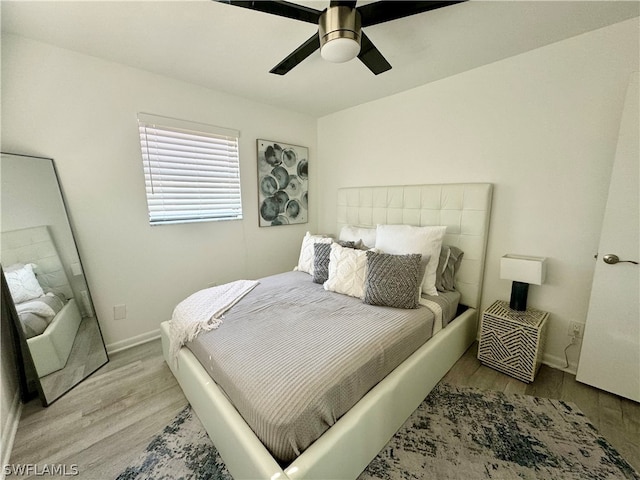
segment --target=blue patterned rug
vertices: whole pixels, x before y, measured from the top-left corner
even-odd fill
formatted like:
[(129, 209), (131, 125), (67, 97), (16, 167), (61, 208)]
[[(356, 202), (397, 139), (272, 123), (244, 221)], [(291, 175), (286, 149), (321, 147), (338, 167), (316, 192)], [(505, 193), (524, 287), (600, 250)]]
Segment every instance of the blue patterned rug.
[[(576, 479), (623, 479), (640, 480), (640, 476), (600, 434), (574, 404), (561, 401), (439, 384), (430, 394), (387, 445), (360, 476), (358, 480), (443, 479)], [(194, 479), (231, 480), (231, 476), (196, 416), (188, 406), (150, 444), (137, 461), (118, 476), (118, 480), (163, 479)]]

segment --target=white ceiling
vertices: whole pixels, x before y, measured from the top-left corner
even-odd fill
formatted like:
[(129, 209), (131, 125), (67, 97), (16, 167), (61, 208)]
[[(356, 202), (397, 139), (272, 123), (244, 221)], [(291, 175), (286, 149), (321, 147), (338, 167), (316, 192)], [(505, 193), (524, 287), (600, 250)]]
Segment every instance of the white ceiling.
[[(121, 63), (257, 101), (316, 116), (320, 116), (431, 82), (586, 32), (639, 16), (640, 4), (636, 1), (472, 1), (366, 28), (365, 32), (392, 65), (393, 69), (375, 77), (358, 59), (341, 65), (324, 62), (317, 51), (285, 76), (274, 75), (267, 72), (318, 30), (314, 25), (206, 0), (143, 1), (1, 1), (2, 30), (79, 52)], [(328, 5), (328, 1), (304, 1), (299, 3), (321, 10)]]

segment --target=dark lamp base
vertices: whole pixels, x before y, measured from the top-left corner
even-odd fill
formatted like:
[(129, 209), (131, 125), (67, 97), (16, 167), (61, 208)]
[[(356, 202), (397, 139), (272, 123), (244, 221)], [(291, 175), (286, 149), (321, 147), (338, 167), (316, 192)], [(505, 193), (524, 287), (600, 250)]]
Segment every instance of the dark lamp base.
[(529, 284), (517, 281), (513, 281), (510, 302), (510, 309), (518, 311), (526, 311)]

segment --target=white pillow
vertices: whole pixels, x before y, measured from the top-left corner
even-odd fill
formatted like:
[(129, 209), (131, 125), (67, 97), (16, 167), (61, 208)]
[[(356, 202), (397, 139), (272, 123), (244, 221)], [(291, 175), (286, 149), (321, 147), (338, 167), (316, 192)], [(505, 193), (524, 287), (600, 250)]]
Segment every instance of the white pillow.
[(376, 228), (372, 228), (358, 227), (350, 225), (346, 225), (342, 227), (339, 236), (339, 240), (356, 242), (361, 240), (364, 245), (369, 248), (374, 248), (376, 241)]
[(332, 243), (332, 238), (322, 235), (312, 235), (308, 231), (303, 238), (298, 264), (294, 269), (295, 270), (305, 272), (313, 276), (314, 270), (314, 243)]
[(442, 242), (447, 226), (431, 226), (419, 227), (408, 225), (377, 225), (376, 248), (385, 253), (396, 254), (409, 254), (420, 253), (423, 257), (430, 256), (422, 283), (422, 292), (428, 295), (437, 296), (436, 281), (436, 274)]
[(351, 248), (343, 247), (337, 243), (332, 243), (331, 248), (328, 272), (328, 279), (323, 285), (326, 290), (348, 295), (362, 299), (365, 293), (366, 271), (367, 263), (366, 250), (360, 250)]
[(4, 274), (13, 300), (17, 304), (43, 296), (44, 292), (36, 278), (33, 269), (37, 266), (32, 263), (20, 266), (18, 265), (8, 267)]

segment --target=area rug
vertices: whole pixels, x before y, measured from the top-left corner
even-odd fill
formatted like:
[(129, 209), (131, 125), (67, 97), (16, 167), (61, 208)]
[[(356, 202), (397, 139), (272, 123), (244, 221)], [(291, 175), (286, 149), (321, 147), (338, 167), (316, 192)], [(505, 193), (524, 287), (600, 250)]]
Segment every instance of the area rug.
[[(439, 384), (361, 475), (358, 480), (443, 479), (542, 479), (546, 480), (557, 479), (625, 479), (640, 480), (640, 476), (602, 436), (574, 404), (562, 401)], [(188, 406), (150, 444), (137, 461), (118, 476), (118, 480), (165, 479), (198, 479), (231, 480), (231, 476), (196, 416)]]

